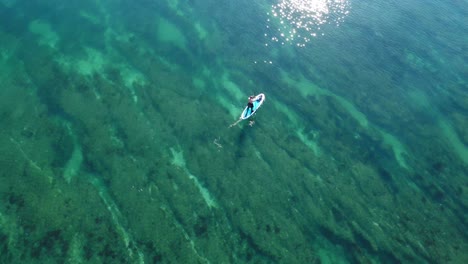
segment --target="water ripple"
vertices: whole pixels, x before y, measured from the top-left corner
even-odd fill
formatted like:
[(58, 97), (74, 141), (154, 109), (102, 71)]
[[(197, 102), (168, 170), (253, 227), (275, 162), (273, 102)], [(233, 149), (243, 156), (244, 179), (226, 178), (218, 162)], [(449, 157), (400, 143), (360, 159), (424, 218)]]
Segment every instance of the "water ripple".
[(324, 33), (320, 31), (322, 25), (329, 24), (334, 24), (338, 26), (342, 23), (344, 19), (349, 13), (350, 5), (348, 0), (281, 0), (276, 4), (272, 5), (271, 13), (267, 14), (272, 18), (267, 21), (273, 24), (271, 29), (267, 24), (267, 28), (272, 30), (270, 34), (264, 35), (272, 41), (283, 44), (288, 43), (303, 47), (314, 37), (320, 34), (323, 35)]

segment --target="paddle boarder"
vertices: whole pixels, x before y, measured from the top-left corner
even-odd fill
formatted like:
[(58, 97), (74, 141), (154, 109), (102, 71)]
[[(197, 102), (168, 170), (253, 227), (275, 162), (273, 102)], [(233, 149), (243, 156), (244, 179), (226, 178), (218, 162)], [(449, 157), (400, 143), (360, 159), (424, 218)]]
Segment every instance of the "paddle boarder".
[(253, 106), (253, 104), (255, 96), (254, 95), (250, 95), (252, 96), (249, 96), (248, 101), (247, 108), (251, 110), (251, 114), (254, 110), (253, 109), (254, 104)]
[[(243, 120), (250, 118), (255, 112), (261, 106), (265, 100), (265, 96), (262, 92), (256, 96), (253, 95), (248, 97), (248, 103), (241, 114), (240, 119), (235, 122), (228, 127), (232, 127), (236, 125)], [(252, 126), (254, 122), (249, 122), (249, 125)], [(254, 108), (255, 105), (255, 110)]]

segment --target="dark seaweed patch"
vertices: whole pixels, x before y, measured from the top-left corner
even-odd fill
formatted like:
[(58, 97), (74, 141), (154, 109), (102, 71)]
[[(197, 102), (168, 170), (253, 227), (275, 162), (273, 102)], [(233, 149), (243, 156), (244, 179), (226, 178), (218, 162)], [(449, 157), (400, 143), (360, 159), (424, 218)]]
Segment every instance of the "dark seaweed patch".
[(377, 170), (380, 177), (392, 191), (394, 193), (398, 193), (399, 191), (399, 189), (394, 181), (392, 174), (387, 170), (382, 167), (378, 167)]
[[(246, 242), (247, 246), (245, 254), (245, 260), (250, 261), (252, 261), (255, 257), (259, 257), (265, 259), (270, 263), (274, 263), (278, 261), (278, 260), (275, 256), (261, 248), (261, 246), (256, 243), (252, 237), (252, 236), (242, 231), (239, 232), (239, 233), (242, 240)], [(254, 262), (258, 262), (258, 259), (257, 261)]]
[(33, 243), (31, 250), (31, 256), (34, 258), (39, 259), (52, 256), (58, 261), (56, 262), (61, 262), (65, 259), (68, 248), (68, 244), (64, 241), (61, 230), (54, 230), (46, 233), (37, 243)]
[(203, 217), (198, 217), (197, 223), (195, 224), (194, 229), (195, 235), (198, 237), (202, 236), (208, 231), (209, 219), (208, 217), (205, 217), (201, 216)]

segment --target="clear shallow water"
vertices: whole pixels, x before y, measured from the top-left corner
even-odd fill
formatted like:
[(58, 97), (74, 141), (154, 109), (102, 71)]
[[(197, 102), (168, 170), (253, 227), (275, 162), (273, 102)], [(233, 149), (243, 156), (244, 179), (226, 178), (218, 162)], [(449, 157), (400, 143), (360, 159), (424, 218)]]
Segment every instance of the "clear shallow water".
[[(1, 263), (299, 263), (465, 263), (468, 259), (466, 224), (468, 144), (468, 97), (466, 83), (467, 4), (463, 1), (444, 2), (270, 1), (227, 1), (223, 2), (199, 1), (83, 1), (76, 3), (0, 0), (0, 113), (3, 125), (1, 132), (0, 239)], [(265, 92), (267, 99), (250, 126), (248, 120), (229, 128), (238, 118), (249, 94)]]

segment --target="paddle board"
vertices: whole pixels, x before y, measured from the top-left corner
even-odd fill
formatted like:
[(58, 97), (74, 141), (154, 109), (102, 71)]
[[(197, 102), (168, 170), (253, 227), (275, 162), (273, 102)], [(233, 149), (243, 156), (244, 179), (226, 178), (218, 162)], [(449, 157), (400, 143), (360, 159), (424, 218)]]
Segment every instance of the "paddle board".
[(263, 103), (265, 100), (265, 96), (263, 93), (259, 93), (261, 94), (256, 95), (253, 102), (253, 111), (246, 106), (242, 113), (240, 117), (241, 120), (247, 119), (253, 115)]

